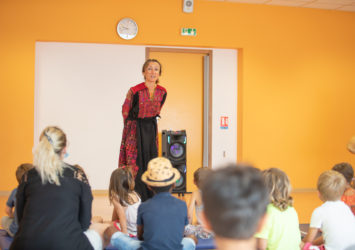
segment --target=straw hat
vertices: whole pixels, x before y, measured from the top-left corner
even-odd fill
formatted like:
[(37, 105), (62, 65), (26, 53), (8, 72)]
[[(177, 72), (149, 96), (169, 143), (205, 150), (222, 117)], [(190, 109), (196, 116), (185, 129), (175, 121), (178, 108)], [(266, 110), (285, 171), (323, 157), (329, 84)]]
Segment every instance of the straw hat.
[(147, 171), (144, 172), (141, 179), (145, 183), (150, 186), (161, 187), (170, 185), (174, 183), (180, 178), (180, 174), (178, 170), (175, 168), (173, 168), (171, 162), (166, 158), (162, 157), (158, 157), (153, 159), (148, 163)]

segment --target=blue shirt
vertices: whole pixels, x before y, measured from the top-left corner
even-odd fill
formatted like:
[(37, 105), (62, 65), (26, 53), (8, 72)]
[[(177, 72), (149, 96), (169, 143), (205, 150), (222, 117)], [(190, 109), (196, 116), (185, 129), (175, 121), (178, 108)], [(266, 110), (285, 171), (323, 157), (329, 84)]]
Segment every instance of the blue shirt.
[[(6, 203), (7, 206), (11, 208), (14, 208), (16, 205), (16, 198), (17, 188), (15, 188), (11, 193)], [(14, 209), (14, 219), (11, 224), (10, 223), (9, 229), (12, 234), (16, 234), (16, 233), (18, 229), (17, 216), (16, 209)]]
[(144, 229), (143, 237), (144, 239), (140, 249), (158, 250), (159, 249), (170, 250), (168, 249), (175, 250), (182, 249), (182, 245), (181, 242), (183, 238), (184, 228), (188, 223), (187, 210), (186, 203), (174, 197), (168, 192), (154, 194), (154, 197), (142, 203), (138, 209), (137, 225), (143, 225)]

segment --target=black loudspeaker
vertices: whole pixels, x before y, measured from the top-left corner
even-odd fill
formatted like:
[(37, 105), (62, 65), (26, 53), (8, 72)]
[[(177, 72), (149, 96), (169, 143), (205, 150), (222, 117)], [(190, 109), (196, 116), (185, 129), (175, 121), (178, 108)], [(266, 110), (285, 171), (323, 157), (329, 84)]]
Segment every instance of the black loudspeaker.
[(175, 168), (181, 173), (181, 178), (176, 182), (176, 186), (173, 190), (173, 193), (186, 193), (186, 141), (187, 143), (186, 134), (185, 130), (178, 131), (164, 130), (162, 132), (162, 156), (168, 158), (171, 162), (174, 168)]

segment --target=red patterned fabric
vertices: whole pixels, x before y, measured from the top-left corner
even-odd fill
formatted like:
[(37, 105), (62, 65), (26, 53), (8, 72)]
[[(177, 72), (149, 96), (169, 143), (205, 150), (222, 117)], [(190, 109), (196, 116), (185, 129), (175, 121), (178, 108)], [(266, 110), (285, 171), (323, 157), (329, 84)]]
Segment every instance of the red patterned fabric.
[(348, 188), (344, 193), (342, 197), (341, 198), (342, 201), (348, 205), (351, 209), (354, 215), (355, 215), (355, 190), (351, 188)]
[[(120, 150), (119, 163), (119, 167), (123, 168), (127, 167), (131, 168), (135, 178), (139, 167), (136, 163), (137, 155), (137, 119), (148, 118), (154, 117), (160, 114), (160, 111), (165, 100), (166, 94), (166, 89), (158, 85), (155, 89), (153, 98), (150, 99), (149, 91), (145, 84), (141, 83), (131, 88), (128, 92), (126, 98), (122, 107), (122, 113), (124, 120), (124, 126)], [(158, 149), (158, 138), (156, 138), (156, 145)]]

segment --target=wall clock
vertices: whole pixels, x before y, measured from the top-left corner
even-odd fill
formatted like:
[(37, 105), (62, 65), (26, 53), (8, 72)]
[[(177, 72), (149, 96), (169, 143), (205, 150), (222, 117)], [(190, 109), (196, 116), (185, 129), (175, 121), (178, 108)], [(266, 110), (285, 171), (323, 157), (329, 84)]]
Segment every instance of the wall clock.
[(131, 18), (127, 18), (129, 17), (125, 18), (124, 18), (119, 21), (117, 27), (117, 32), (120, 37), (126, 40), (128, 40), (132, 39), (137, 35), (138, 31), (138, 27), (135, 21)]

